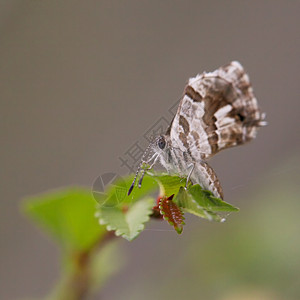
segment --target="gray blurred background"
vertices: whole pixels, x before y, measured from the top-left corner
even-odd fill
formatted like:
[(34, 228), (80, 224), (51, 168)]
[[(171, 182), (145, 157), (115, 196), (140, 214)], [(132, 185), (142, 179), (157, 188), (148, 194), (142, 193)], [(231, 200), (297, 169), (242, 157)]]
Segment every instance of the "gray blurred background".
[(121, 167), (120, 157), (179, 99), (188, 78), (204, 71), (210, 71), (233, 60), (240, 60), (249, 74), (262, 110), (266, 112), (269, 126), (261, 129), (256, 140), (246, 146), (224, 151), (211, 161), (224, 187), (225, 200), (241, 208), (240, 212), (231, 216), (225, 224), (215, 224), (189, 217), (182, 236), (178, 236), (167, 224), (155, 222), (133, 243), (121, 242), (122, 248), (127, 257), (127, 266), (108, 283), (101, 293), (102, 299), (169, 299), (172, 294), (173, 299), (223, 299), (296, 299), (300, 285), (299, 244), (300, 225), (299, 220), (299, 111), (299, 52), (300, 48), (299, 27), (299, 1), (34, 1), (0, 0), (0, 58), (1, 190), (0, 299), (20, 299), (27, 296), (42, 297), (51, 289), (59, 274), (59, 252), (54, 243), (33, 227), (19, 212), (20, 200), (25, 196), (68, 185), (92, 186), (96, 177), (106, 172), (128, 173), (128, 169)]

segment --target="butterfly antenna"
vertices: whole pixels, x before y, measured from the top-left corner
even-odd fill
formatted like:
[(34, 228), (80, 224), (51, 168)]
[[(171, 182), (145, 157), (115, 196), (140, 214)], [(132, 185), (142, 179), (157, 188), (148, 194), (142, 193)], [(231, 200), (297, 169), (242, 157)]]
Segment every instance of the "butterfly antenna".
[(136, 179), (140, 171), (141, 166), (140, 168), (141, 164), (142, 166), (142, 162), (141, 162), (136, 172), (135, 176), (131, 185), (128, 191), (128, 196), (130, 195), (134, 187)]
[(142, 184), (142, 183), (146, 170), (144, 169), (142, 173), (140, 180), (139, 178), (138, 187), (140, 188)]
[[(143, 164), (145, 161), (144, 159), (147, 154), (148, 154), (150, 147), (152, 144), (151, 142), (147, 147), (143, 154), (139, 165), (136, 172), (135, 176), (131, 185), (128, 191), (128, 196), (130, 195), (134, 187), (138, 174), (139, 174)], [(140, 187), (141, 181), (140, 179), (139, 185)], [(143, 173), (141, 180), (144, 176), (144, 175)]]

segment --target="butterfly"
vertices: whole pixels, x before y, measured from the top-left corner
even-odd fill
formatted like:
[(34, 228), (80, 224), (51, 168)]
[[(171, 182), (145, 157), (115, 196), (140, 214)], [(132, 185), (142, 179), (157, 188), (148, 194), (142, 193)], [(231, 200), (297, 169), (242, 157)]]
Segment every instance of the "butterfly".
[(266, 125), (265, 114), (260, 111), (250, 83), (249, 77), (240, 63), (236, 61), (232, 62), (212, 72), (199, 74), (195, 77), (189, 79), (176, 113), (166, 133), (155, 138), (149, 145), (143, 155), (132, 184), (128, 191), (128, 195), (132, 192), (138, 175), (142, 173), (138, 184), (140, 188), (146, 171), (152, 169), (158, 160), (164, 168), (171, 174), (179, 174), (187, 177), (186, 185), (190, 181), (194, 184), (200, 184), (203, 189), (211, 191), (214, 196), (223, 199), (223, 190), (216, 174), (207, 161), (221, 150), (243, 144), (255, 138), (259, 127)]

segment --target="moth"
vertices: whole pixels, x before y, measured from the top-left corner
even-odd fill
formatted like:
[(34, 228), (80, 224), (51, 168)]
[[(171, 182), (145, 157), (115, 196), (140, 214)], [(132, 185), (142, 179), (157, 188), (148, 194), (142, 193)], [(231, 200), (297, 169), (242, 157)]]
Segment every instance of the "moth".
[(207, 161), (221, 150), (236, 146), (241, 145), (255, 138), (259, 127), (266, 125), (265, 114), (260, 111), (250, 83), (249, 77), (240, 63), (236, 61), (232, 62), (212, 72), (199, 74), (195, 77), (189, 79), (176, 113), (165, 134), (155, 137), (144, 152), (132, 184), (128, 191), (128, 195), (132, 192), (138, 175), (141, 174), (138, 184), (140, 188), (146, 171), (151, 169), (158, 162), (171, 174), (177, 174), (187, 177), (186, 186), (189, 180), (194, 184), (200, 184), (203, 189), (211, 191), (214, 196), (223, 199), (223, 190), (216, 174)]

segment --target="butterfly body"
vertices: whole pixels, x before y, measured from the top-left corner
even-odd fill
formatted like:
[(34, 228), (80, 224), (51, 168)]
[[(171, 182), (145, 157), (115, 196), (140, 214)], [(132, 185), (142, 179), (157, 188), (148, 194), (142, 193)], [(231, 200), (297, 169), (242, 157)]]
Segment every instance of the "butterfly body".
[[(204, 160), (196, 161), (193, 157), (189, 151), (182, 151), (177, 144), (173, 145), (169, 135), (162, 135), (155, 140), (152, 145), (152, 152), (157, 153), (157, 157), (161, 165), (171, 174), (176, 174), (180, 176), (187, 177), (193, 184), (197, 183), (201, 185), (204, 189), (209, 190), (218, 198), (223, 198), (223, 193), (222, 188), (218, 179), (215, 173), (211, 167)], [(163, 148), (159, 147), (163, 145)], [(162, 143), (161, 141), (165, 141)]]

